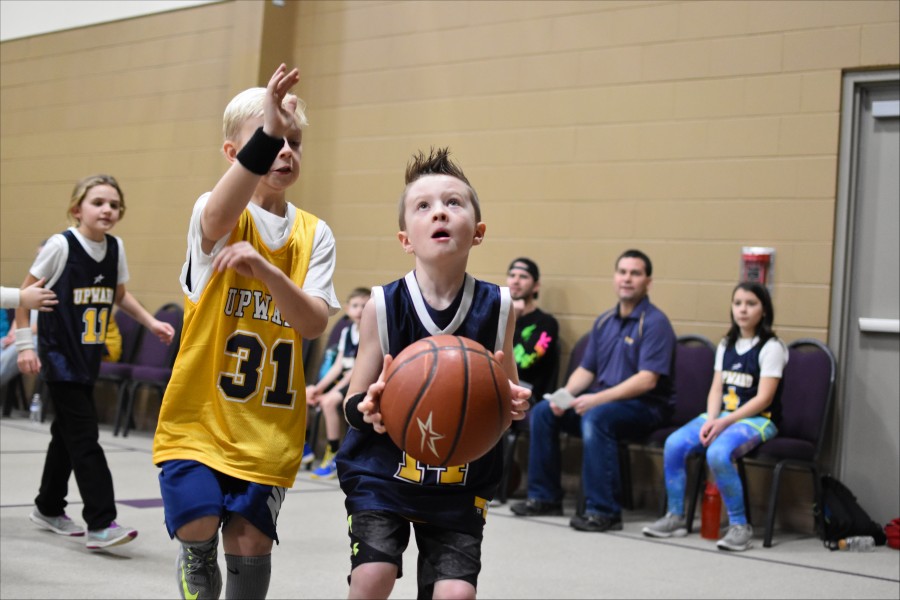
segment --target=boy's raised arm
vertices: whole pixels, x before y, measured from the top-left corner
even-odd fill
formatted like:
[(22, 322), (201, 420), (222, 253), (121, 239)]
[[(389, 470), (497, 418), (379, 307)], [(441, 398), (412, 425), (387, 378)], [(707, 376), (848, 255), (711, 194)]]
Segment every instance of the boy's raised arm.
[[(263, 126), (248, 140), (241, 140), (239, 145), (231, 140), (226, 140), (224, 147), (225, 156), (233, 164), (215, 186), (201, 217), (201, 226), (205, 240), (213, 243), (232, 231), (240, 216), (253, 194), (261, 176), (265, 175), (285, 143), (283, 137), (294, 125), (294, 113), (297, 101), (292, 98), (282, 106), (286, 94), (299, 80), (299, 71), (295, 68), (287, 73), (285, 64), (281, 64), (270, 79), (267, 86)], [(208, 248), (204, 247), (204, 251), (211, 249), (212, 243)]]

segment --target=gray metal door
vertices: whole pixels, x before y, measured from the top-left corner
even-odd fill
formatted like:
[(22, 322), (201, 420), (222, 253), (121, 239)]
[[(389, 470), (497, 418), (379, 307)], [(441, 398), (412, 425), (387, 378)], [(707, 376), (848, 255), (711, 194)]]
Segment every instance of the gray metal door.
[(877, 522), (883, 524), (900, 515), (900, 336), (900, 155), (900, 75), (895, 72), (850, 74), (845, 77), (844, 111), (842, 127), (842, 169), (835, 248), (835, 267), (832, 338), (836, 338), (840, 365), (837, 431), (841, 432), (837, 462), (839, 476), (858, 497), (861, 504)]

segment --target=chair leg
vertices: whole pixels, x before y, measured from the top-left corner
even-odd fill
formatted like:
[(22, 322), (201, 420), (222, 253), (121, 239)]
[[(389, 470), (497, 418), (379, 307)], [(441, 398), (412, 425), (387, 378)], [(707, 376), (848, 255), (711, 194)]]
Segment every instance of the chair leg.
[(781, 475), (784, 465), (780, 461), (775, 467), (773, 474), (772, 485), (768, 508), (765, 532), (764, 537), (764, 547), (771, 547), (773, 534), (774, 525)]
[(813, 478), (814, 496), (814, 530), (821, 538), (821, 532), (824, 532), (824, 511), (820, 505), (822, 497), (821, 477), (815, 464), (811, 464), (809, 467)]
[(580, 515), (584, 515), (586, 510), (586, 496), (585, 494), (583, 480), (580, 480), (576, 500), (576, 514)]
[(744, 462), (742, 458), (737, 459), (737, 467), (742, 487), (744, 507), (745, 509), (745, 516), (748, 524), (752, 525), (750, 500), (749, 498), (748, 481), (746, 475), (746, 471)]
[(159, 392), (161, 398), (164, 391), (155, 382), (133, 381), (130, 386), (127, 398), (125, 423), (124, 426), (123, 437), (127, 437), (128, 432), (137, 427), (134, 421), (134, 407), (138, 390), (148, 387)]
[(508, 492), (509, 480), (514, 460), (515, 447), (520, 433), (510, 428), (502, 437), (503, 451), (503, 470), (497, 494), (497, 500), (501, 503), (506, 503), (508, 498)]
[[(24, 385), (24, 379), (22, 375), (18, 374), (9, 381), (4, 388), (5, 393), (3, 401), (2, 414), (5, 417), (11, 416), (12, 408), (17, 405), (21, 406), (23, 410), (27, 410), (29, 405)], [(38, 388), (36, 391), (40, 391)]]
[(117, 392), (116, 411), (114, 419), (114, 428), (113, 435), (118, 436), (123, 427), (123, 419), (125, 415), (126, 407), (126, 389), (128, 382), (124, 381), (119, 381), (117, 384)]
[(633, 502), (632, 481), (630, 465), (630, 449), (627, 442), (623, 442), (618, 445), (618, 457), (620, 473), (621, 499), (622, 498), (621, 504), (624, 509), (629, 510), (633, 510)]
[[(315, 454), (319, 431), (322, 418), (322, 410), (320, 406), (316, 406), (308, 442), (308, 443)], [(312, 470), (315, 464), (315, 460), (306, 465), (306, 470)]]
[(132, 382), (127, 385), (127, 391), (125, 397), (125, 413), (122, 436), (127, 437), (130, 430), (133, 417), (134, 402), (137, 391), (140, 386), (140, 382)]
[(698, 454), (696, 461), (696, 473), (693, 486), (687, 485), (686, 487), (691, 490), (690, 499), (688, 503), (685, 516), (687, 532), (692, 533), (696, 506), (701, 493), (701, 489), (706, 480), (706, 465), (705, 454)]

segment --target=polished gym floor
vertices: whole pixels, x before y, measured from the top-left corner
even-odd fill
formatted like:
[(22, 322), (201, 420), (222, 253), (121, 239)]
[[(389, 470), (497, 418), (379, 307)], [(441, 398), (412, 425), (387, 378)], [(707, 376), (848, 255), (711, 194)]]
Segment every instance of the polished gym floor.
[[(759, 530), (750, 551), (727, 554), (697, 535), (667, 541), (643, 537), (641, 528), (656, 517), (648, 512), (626, 512), (624, 531), (602, 534), (577, 532), (567, 525), (573, 506), (566, 505), (566, 516), (526, 519), (513, 516), (506, 505), (491, 507), (486, 528), (478, 596), (489, 598), (900, 598), (900, 552), (882, 546), (872, 553), (829, 552), (815, 537), (777, 531), (773, 548), (763, 548)], [(126, 438), (114, 437), (108, 428), (101, 428), (101, 441), (114, 477), (120, 523), (139, 529), (140, 534), (132, 543), (102, 551), (88, 551), (82, 538), (67, 538), (39, 529), (27, 519), (36, 493), (49, 435), (49, 424), (32, 425), (22, 413), (0, 420), (0, 598), (178, 598), (174, 569), (177, 546), (166, 534), (155, 466), (150, 462), (151, 436), (138, 430)], [(346, 598), (349, 552), (342, 493), (336, 480), (316, 481), (304, 469), (289, 492), (278, 521), (281, 544), (274, 549), (270, 598)], [(414, 541), (404, 558), (409, 575), (397, 581), (392, 598), (416, 598)], [(70, 487), (68, 515), (80, 522), (81, 500), (73, 478)]]

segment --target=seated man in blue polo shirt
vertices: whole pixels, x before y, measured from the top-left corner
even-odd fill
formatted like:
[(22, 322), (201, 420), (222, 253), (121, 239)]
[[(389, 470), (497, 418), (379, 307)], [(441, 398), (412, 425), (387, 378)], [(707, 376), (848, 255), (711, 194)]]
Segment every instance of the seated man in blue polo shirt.
[(651, 260), (640, 250), (627, 250), (617, 259), (613, 283), (619, 304), (598, 317), (592, 329), (582, 362), (572, 373), (564, 387), (541, 401), (532, 408), (527, 500), (513, 505), (511, 511), (519, 516), (562, 515), (560, 431), (583, 438), (582, 482), (585, 498), (584, 513), (573, 516), (569, 525), (580, 531), (600, 532), (622, 529), (618, 443), (620, 439), (642, 436), (665, 424), (671, 416), (673, 399), (672, 378), (676, 336), (667, 316), (650, 302), (647, 293), (652, 280)]

